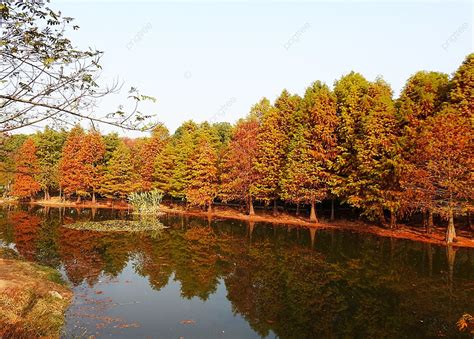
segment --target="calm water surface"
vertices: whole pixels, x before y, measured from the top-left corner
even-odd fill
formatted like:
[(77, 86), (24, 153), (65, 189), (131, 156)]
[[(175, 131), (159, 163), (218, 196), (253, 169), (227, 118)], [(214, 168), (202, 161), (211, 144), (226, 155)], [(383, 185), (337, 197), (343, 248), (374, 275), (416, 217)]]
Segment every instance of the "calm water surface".
[(260, 337), (309, 338), (355, 337), (360, 338), (412, 338), (442, 336), (454, 337), (459, 335), (454, 323), (465, 312), (474, 313), (474, 251), (467, 249), (455, 250), (428, 244), (333, 230), (315, 230), (259, 223), (169, 215), (159, 217), (168, 228), (160, 233), (137, 234), (78, 231), (61, 226), (75, 221), (131, 218), (125, 211), (37, 208), (9, 210), (3, 207), (0, 211), (0, 242), (15, 249), (26, 258), (59, 269), (74, 288), (74, 301), (68, 312), (64, 337), (110, 336), (128, 338), (256, 338)]

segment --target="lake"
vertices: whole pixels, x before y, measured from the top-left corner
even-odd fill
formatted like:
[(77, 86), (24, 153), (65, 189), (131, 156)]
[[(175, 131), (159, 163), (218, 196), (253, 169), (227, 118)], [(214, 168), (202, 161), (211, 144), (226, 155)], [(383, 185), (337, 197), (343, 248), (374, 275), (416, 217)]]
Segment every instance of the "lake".
[(474, 313), (474, 250), (449, 248), (422, 243), (339, 230), (318, 230), (271, 224), (167, 214), (158, 218), (168, 229), (140, 234), (82, 231), (67, 228), (62, 225), (78, 221), (120, 219), (132, 218), (127, 211), (92, 209), (21, 207), (10, 209), (0, 206), (0, 243), (16, 249), (24, 258), (59, 269), (74, 290), (74, 300), (67, 314), (64, 337), (112, 336), (119, 338), (259, 338), (329, 338), (336, 337), (363, 338), (457, 336), (456, 322), (463, 313)]

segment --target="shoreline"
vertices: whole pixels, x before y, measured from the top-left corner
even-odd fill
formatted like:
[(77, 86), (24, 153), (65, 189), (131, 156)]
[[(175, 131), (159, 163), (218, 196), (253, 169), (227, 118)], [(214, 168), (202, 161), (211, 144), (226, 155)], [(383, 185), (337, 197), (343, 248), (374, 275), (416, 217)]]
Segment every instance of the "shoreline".
[[(164, 206), (160, 209), (166, 213), (187, 215), (205, 217), (214, 217), (252, 222), (263, 222), (282, 225), (289, 225), (297, 227), (301, 227), (317, 229), (336, 229), (345, 230), (385, 237), (410, 240), (444, 246), (446, 247), (445, 236), (445, 228), (434, 227), (431, 234), (427, 234), (423, 231), (403, 224), (399, 224), (399, 229), (393, 230), (361, 221), (337, 220), (333, 222), (320, 221), (316, 224), (302, 218), (285, 214), (281, 214), (277, 217), (266, 215), (257, 215), (251, 216), (231, 210), (223, 211), (215, 210), (211, 213), (200, 211), (187, 211)], [(474, 248), (474, 240), (466, 237), (462, 231), (463, 235), (457, 235), (457, 241), (450, 246), (461, 248)]]
[[(320, 220), (317, 224), (303, 218), (281, 213), (277, 216), (267, 215), (268, 214), (250, 216), (239, 212), (230, 208), (224, 210), (215, 207), (211, 213), (206, 211), (194, 210), (187, 210), (161, 205), (160, 210), (166, 213), (205, 217), (213, 217), (251, 222), (263, 222), (281, 225), (289, 225), (297, 227), (302, 227), (320, 229), (339, 229), (362, 233), (371, 234), (383, 237), (389, 237), (447, 246), (445, 240), (445, 228), (438, 227), (434, 227), (429, 235), (421, 228), (410, 227), (404, 224), (399, 224), (399, 229), (393, 230), (376, 225), (361, 221), (337, 220), (333, 222), (329, 222)], [(122, 202), (115, 205), (108, 203), (97, 203), (93, 204), (87, 201), (78, 204), (69, 201), (65, 202), (39, 200), (28, 203), (32, 205), (47, 207), (95, 208), (125, 210), (131, 210), (130, 205)], [(474, 248), (474, 239), (470, 239), (468, 231), (461, 231), (457, 230), (457, 241), (450, 246), (461, 248)], [(0, 200), (0, 205), (9, 203)], [(13, 202), (14, 205), (19, 202)]]

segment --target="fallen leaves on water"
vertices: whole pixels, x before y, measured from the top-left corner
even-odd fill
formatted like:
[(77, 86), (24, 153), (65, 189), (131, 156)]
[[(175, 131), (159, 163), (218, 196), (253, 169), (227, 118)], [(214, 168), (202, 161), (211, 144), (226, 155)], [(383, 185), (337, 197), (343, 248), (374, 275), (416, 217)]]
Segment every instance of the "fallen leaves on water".
[(180, 323), (183, 324), (195, 324), (196, 322), (195, 320), (189, 319), (184, 319), (186, 320), (181, 320)]
[(129, 324), (123, 324), (115, 325), (114, 328), (138, 328), (141, 326), (137, 323), (131, 323)]
[(132, 232), (155, 231), (160, 231), (166, 228), (163, 224), (156, 219), (147, 219), (143, 220), (109, 220), (97, 222), (79, 222), (70, 224), (62, 225), (65, 227), (78, 230), (85, 230), (103, 232), (115, 232), (119, 231)]

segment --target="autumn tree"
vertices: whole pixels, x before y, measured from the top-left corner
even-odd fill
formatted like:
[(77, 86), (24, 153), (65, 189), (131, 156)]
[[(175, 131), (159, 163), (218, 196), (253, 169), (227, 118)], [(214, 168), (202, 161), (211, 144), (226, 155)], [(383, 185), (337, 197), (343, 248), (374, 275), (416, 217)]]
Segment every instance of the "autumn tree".
[(131, 151), (123, 142), (120, 142), (112, 153), (101, 176), (101, 181), (99, 191), (100, 194), (110, 198), (118, 198), (122, 199), (126, 198), (128, 194), (138, 189), (137, 179), (138, 175), (134, 170)]
[(190, 155), (189, 181), (185, 191), (186, 193), (186, 198), (192, 205), (207, 206), (209, 213), (211, 210), (212, 204), (218, 192), (218, 184), (217, 153), (215, 141), (213, 137), (211, 129), (207, 126), (202, 126), (197, 130), (196, 141), (196, 145)]
[(416, 141), (416, 151), (415, 156), (421, 160), (416, 165), (408, 168), (408, 174), (411, 174), (411, 180), (406, 183), (408, 189), (421, 191), (423, 195), (429, 197), (430, 205), (434, 212), (439, 214), (448, 220), (446, 239), (447, 243), (451, 243), (455, 237), (454, 216), (465, 212), (472, 200), (474, 193), (472, 182), (472, 175), (474, 168), (474, 144), (472, 120), (460, 114), (458, 110), (448, 106), (438, 114), (427, 119), (419, 136)]
[(67, 134), (64, 130), (56, 131), (48, 127), (45, 127), (44, 131), (36, 133), (33, 137), (37, 148), (36, 153), (39, 163), (39, 173), (37, 177), (38, 180), (44, 193), (44, 197), (46, 200), (50, 199), (51, 191), (59, 188), (59, 163), (62, 153), (62, 149), (66, 139)]
[(441, 110), (442, 106), (447, 100), (449, 87), (449, 80), (447, 74), (436, 72), (428, 72), (422, 71), (416, 73), (408, 79), (397, 102), (398, 113), (401, 124), (401, 134), (399, 142), (400, 146), (400, 179), (402, 191), (400, 197), (401, 207), (406, 214), (421, 210), (425, 215), (425, 224), (428, 234), (433, 226), (433, 208), (431, 205), (431, 197), (428, 190), (412, 189), (411, 181), (415, 175), (419, 184), (423, 178), (418, 176), (423, 174), (415, 169), (425, 167), (424, 157), (420, 158), (417, 154), (417, 141), (420, 137), (425, 120), (435, 115)]
[(105, 147), (100, 134), (94, 130), (86, 134), (80, 126), (76, 126), (71, 131), (64, 146), (62, 158), (60, 164), (60, 183), (65, 193), (69, 195), (76, 194), (79, 202), (81, 197), (92, 195), (92, 201), (95, 202), (96, 196), (96, 192), (99, 187), (100, 181), (100, 164), (105, 151)]
[(79, 197), (85, 195), (87, 191), (86, 185), (87, 175), (85, 172), (85, 168), (79, 156), (81, 152), (81, 148), (84, 141), (85, 134), (83, 129), (77, 124), (69, 133), (62, 151), (62, 157), (59, 164), (60, 176), (60, 186), (66, 195), (70, 195), (76, 193)]
[(317, 223), (315, 203), (321, 201), (327, 197), (333, 177), (332, 164), (337, 153), (337, 141), (335, 132), (338, 122), (338, 118), (336, 114), (336, 99), (334, 95), (326, 85), (316, 81), (312, 86), (307, 89), (301, 106), (299, 127), (294, 133), (290, 144), (285, 171), (281, 179), (282, 195), (284, 199), (298, 203), (303, 202), (311, 205), (310, 220)]
[(6, 135), (8, 134), (0, 134), (0, 185), (1, 191), (4, 196), (8, 195), (11, 191), (12, 186), (14, 181), (15, 171), (15, 156), (18, 150), (29, 136), (22, 134)]
[(16, 167), (12, 194), (20, 198), (28, 198), (32, 199), (35, 194), (42, 188), (36, 179), (39, 172), (39, 167), (38, 160), (36, 156), (36, 147), (32, 138), (28, 138), (19, 149), (15, 157)]
[(92, 195), (92, 203), (96, 203), (96, 192), (100, 186), (101, 174), (101, 167), (102, 161), (105, 151), (105, 147), (103, 142), (102, 137), (98, 131), (90, 130), (85, 136), (80, 155), (80, 157), (83, 161), (86, 170), (88, 174), (87, 183), (87, 188), (88, 192)]
[(225, 152), (225, 158), (223, 167), (222, 182), (220, 195), (224, 201), (235, 200), (241, 200), (247, 203), (249, 210), (249, 215), (254, 215), (253, 201), (255, 196), (255, 187), (258, 176), (254, 163), (257, 155), (257, 140), (259, 128), (259, 121), (254, 117), (251, 116), (246, 119), (240, 120), (236, 126), (232, 138), (228, 147)]
[(137, 148), (137, 162), (136, 168), (141, 178), (141, 190), (146, 191), (152, 190), (153, 182), (153, 178), (155, 170), (155, 162), (158, 154), (169, 137), (169, 133), (167, 129), (164, 125), (160, 124), (153, 129), (151, 137), (143, 140)]

